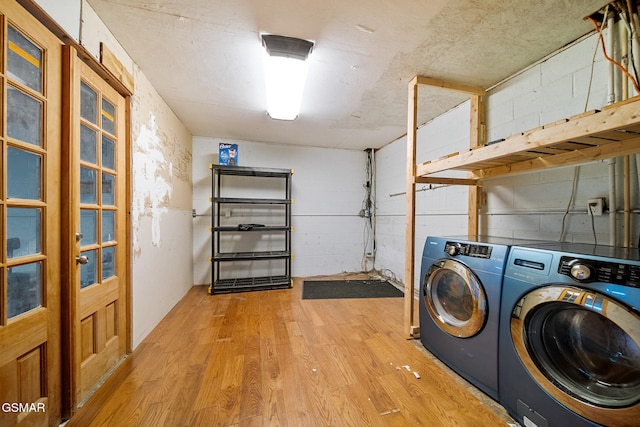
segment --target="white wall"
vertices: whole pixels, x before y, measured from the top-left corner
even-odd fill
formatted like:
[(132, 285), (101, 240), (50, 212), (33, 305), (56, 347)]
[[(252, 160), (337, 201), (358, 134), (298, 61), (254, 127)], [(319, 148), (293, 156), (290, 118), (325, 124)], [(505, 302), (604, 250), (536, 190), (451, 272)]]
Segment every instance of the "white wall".
[[(487, 202), (480, 212), (480, 234), (511, 237), (584, 242), (594, 243), (591, 218), (587, 214), (587, 198), (608, 197), (608, 167), (606, 162), (593, 162), (578, 168), (567, 167), (489, 180), (483, 184)], [(600, 50), (596, 57), (590, 94), (591, 64), (598, 38), (592, 36), (526, 70), (490, 91), (487, 98), (487, 141), (493, 141), (590, 110), (603, 108), (607, 100), (606, 65)], [(405, 254), (405, 197), (389, 195), (405, 191), (406, 138), (402, 138), (377, 151), (377, 233), (378, 249), (375, 268), (404, 282)], [(432, 186), (418, 185), (416, 236), (416, 276), (414, 280), (418, 283), (422, 249), (427, 235), (461, 235), (467, 233), (467, 188), (460, 186)], [(469, 148), (469, 104), (465, 103), (420, 128), (418, 132), (418, 163)], [(598, 244), (609, 244), (608, 215), (592, 218)], [(574, 204), (566, 217), (564, 235), (562, 229), (563, 217), (572, 193), (574, 176), (577, 172), (577, 184)], [(638, 184), (634, 178), (632, 188), (634, 206), (638, 207)], [(621, 165), (618, 161), (617, 180), (621, 190)], [(636, 215), (633, 230), (637, 241), (638, 219)], [(634, 161), (631, 172), (636, 173)], [(619, 190), (619, 204), (623, 198)]]
[(220, 143), (236, 143), (239, 147), (239, 165), (244, 166), (294, 169), (292, 180), (292, 222), (294, 229), (292, 233), (292, 276), (299, 277), (357, 271), (362, 270), (364, 220), (358, 216), (364, 197), (365, 167), (366, 153), (358, 151), (282, 145), (211, 138), (193, 137), (193, 206), (197, 215), (193, 220), (194, 245), (193, 249), (194, 267), (194, 284), (211, 284), (211, 266), (208, 260), (211, 248), (211, 234), (208, 229), (211, 225), (211, 172), (207, 165), (218, 162), (218, 148)]
[(154, 89), (142, 71), (129, 57), (85, 0), (82, 7), (82, 25), (81, 43), (95, 58), (99, 58), (100, 41), (105, 43), (134, 77), (135, 92), (131, 98), (131, 185), (132, 263), (131, 268), (133, 346), (137, 346), (192, 286), (192, 255), (193, 241), (191, 231), (192, 186), (191, 181), (191, 135)]
[(60, 27), (75, 41), (79, 41), (80, 35), (81, 22), (80, 18), (81, 14), (81, 5), (84, 0), (34, 0), (51, 18), (55, 20)]

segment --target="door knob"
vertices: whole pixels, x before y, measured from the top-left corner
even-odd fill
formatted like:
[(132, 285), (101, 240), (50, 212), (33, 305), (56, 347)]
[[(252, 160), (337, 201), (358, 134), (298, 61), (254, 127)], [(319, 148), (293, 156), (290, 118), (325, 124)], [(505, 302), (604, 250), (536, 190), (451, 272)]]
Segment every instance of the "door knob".
[(81, 255), (80, 256), (76, 256), (76, 262), (77, 264), (81, 264), (83, 265), (88, 263), (89, 262), (89, 258), (87, 256)]

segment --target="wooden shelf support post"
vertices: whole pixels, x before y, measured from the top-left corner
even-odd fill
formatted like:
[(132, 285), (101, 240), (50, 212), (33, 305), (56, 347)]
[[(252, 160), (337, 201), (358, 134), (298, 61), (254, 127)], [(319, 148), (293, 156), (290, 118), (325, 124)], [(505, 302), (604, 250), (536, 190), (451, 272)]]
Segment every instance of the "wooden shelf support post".
[(442, 80), (420, 76), (416, 76), (408, 84), (408, 119), (407, 142), (406, 195), (406, 243), (404, 309), (404, 329), (409, 338), (415, 337), (414, 331), (420, 331), (414, 320), (415, 260), (416, 260), (415, 245), (416, 183), (429, 181), (465, 185), (469, 185), (469, 201), (468, 213), (469, 220), (468, 233), (471, 237), (478, 234), (478, 211), (480, 191), (474, 174), (470, 173), (468, 179), (435, 178), (429, 179), (417, 175), (416, 149), (417, 141), (418, 93), (419, 84), (467, 93), (470, 97), (471, 110), (470, 119), (470, 149), (484, 144), (485, 134), (485, 105), (484, 100), (485, 92), (483, 88), (449, 82)]
[[(470, 100), (470, 148), (473, 149), (484, 145), (486, 141), (486, 120), (484, 95), (472, 94)], [(478, 215), (479, 211), (481, 194), (482, 188), (476, 185), (468, 186), (469, 195), (468, 206), (468, 232), (469, 238), (477, 237), (479, 233), (479, 219)], [(469, 175), (473, 175), (471, 172)]]
[(414, 77), (409, 84), (408, 89), (408, 116), (407, 149), (406, 188), (406, 247), (404, 305), (404, 323), (405, 331), (409, 337), (413, 337), (414, 315), (414, 284), (415, 262), (415, 222), (416, 200), (415, 186), (416, 186), (416, 154), (417, 118), (418, 77)]

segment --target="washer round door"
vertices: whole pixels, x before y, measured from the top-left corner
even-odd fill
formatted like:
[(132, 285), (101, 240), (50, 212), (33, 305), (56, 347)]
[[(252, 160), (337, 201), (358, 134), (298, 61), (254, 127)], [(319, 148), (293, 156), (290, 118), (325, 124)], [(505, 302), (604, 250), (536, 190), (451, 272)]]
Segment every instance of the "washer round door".
[(423, 294), (426, 307), (430, 316), (440, 329), (452, 336), (460, 338), (469, 338), (479, 333), (485, 325), (487, 317), (487, 302), (485, 293), (481, 283), (474, 272), (458, 261), (447, 259), (443, 259), (434, 263), (427, 272), (424, 279)]
[(519, 301), (512, 313), (511, 322), (511, 334), (517, 354), (533, 378), (543, 389), (564, 406), (591, 421), (607, 425), (637, 425), (640, 415), (640, 316), (630, 308), (598, 292), (559, 285), (552, 285), (533, 290)]

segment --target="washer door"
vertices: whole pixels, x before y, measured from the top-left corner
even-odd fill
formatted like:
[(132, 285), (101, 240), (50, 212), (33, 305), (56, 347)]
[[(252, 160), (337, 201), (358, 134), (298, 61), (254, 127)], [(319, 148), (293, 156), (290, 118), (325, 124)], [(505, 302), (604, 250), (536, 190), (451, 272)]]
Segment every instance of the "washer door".
[(460, 262), (449, 259), (442, 259), (433, 264), (426, 274), (423, 289), (423, 295), (428, 313), (435, 323), (445, 332), (455, 337), (462, 338), (469, 338), (479, 333), (486, 323), (487, 313), (487, 303), (484, 290), (479, 280), (473, 272)]
[(514, 345), (519, 357), (536, 382), (548, 393), (566, 407), (592, 421), (607, 425), (637, 425), (640, 415), (640, 316), (624, 305), (600, 293), (577, 288), (558, 285), (535, 289), (519, 301), (512, 313), (511, 324), (511, 333)]

